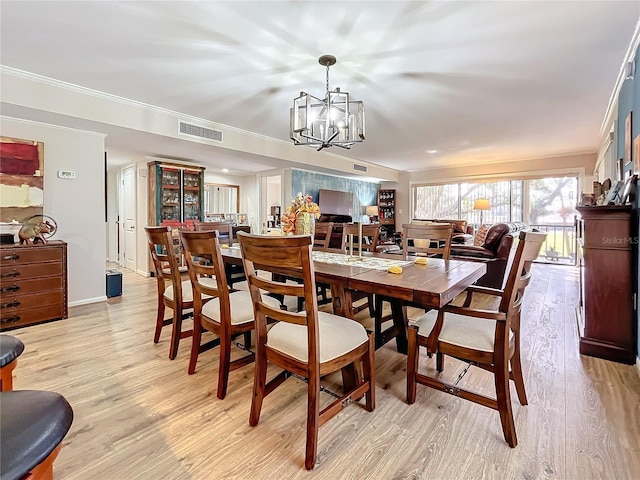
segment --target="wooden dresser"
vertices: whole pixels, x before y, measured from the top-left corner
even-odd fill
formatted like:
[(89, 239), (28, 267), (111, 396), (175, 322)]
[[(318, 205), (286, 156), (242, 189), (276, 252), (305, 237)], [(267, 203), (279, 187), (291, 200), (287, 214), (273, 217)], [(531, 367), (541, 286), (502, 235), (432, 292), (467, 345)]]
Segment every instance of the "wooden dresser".
[(633, 364), (636, 358), (635, 297), (634, 280), (632, 270), (632, 263), (635, 259), (637, 244), (637, 237), (632, 237), (631, 206), (595, 206), (593, 207), (576, 207), (580, 214), (577, 225), (578, 246), (580, 273), (580, 301), (578, 309), (578, 327), (580, 339), (580, 353), (625, 363)]
[(67, 318), (68, 312), (67, 279), (67, 244), (62, 241), (51, 240), (47, 244), (25, 245), (0, 245), (0, 330), (8, 330), (42, 322)]

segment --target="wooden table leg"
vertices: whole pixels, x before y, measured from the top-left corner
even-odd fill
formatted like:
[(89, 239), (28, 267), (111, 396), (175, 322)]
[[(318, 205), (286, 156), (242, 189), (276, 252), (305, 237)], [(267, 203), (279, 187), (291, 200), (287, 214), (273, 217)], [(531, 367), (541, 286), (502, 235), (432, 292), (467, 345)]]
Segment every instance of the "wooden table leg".
[(408, 344), (406, 328), (407, 308), (404, 306), (402, 301), (397, 299), (390, 299), (390, 303), (394, 325), (394, 329), (397, 333), (396, 338), (397, 349), (399, 353), (407, 354), (408, 348)]

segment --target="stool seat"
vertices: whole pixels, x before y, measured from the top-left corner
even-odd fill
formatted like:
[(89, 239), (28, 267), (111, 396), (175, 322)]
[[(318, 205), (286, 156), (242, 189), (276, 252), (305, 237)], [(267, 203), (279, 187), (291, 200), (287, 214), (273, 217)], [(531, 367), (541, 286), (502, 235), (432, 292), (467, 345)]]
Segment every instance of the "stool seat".
[(15, 337), (11, 335), (2, 334), (4, 335), (0, 335), (0, 367), (3, 367), (9, 364), (14, 360), (21, 355), (24, 350), (24, 345), (22, 341)]
[(73, 420), (73, 410), (65, 398), (59, 393), (44, 391), (20, 390), (14, 391), (0, 392), (0, 450), (2, 454), (0, 458), (0, 477), (4, 480), (20, 480), (41, 463), (55, 450), (62, 441), (70, 428)]

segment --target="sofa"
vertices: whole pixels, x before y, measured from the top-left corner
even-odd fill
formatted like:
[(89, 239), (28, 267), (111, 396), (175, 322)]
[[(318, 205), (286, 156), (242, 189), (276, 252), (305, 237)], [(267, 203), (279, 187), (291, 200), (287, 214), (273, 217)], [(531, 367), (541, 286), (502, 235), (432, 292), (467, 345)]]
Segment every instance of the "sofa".
[(452, 244), (451, 251), (451, 258), (456, 259), (476, 261), (482, 261), (487, 263), (487, 273), (476, 282), (477, 285), (501, 289), (503, 285), (505, 274), (509, 260), (509, 256), (513, 245), (514, 239), (520, 231), (527, 229), (527, 225), (522, 222), (514, 222), (510, 223), (497, 223), (492, 225), (488, 230), (485, 239), (481, 245), (459, 244)]
[(412, 223), (428, 222), (435, 223), (448, 223), (453, 224), (454, 231), (453, 232), (452, 243), (455, 244), (473, 243), (473, 226), (469, 226), (466, 220), (448, 219), (413, 219)]

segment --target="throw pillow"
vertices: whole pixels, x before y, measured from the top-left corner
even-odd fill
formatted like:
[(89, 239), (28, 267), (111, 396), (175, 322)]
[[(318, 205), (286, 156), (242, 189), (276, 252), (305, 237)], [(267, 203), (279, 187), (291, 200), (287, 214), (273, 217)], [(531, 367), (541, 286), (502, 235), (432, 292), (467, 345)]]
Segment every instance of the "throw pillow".
[(473, 244), (476, 246), (481, 246), (484, 244), (487, 234), (488, 230), (488, 226), (484, 224), (480, 226), (475, 235), (474, 242)]

